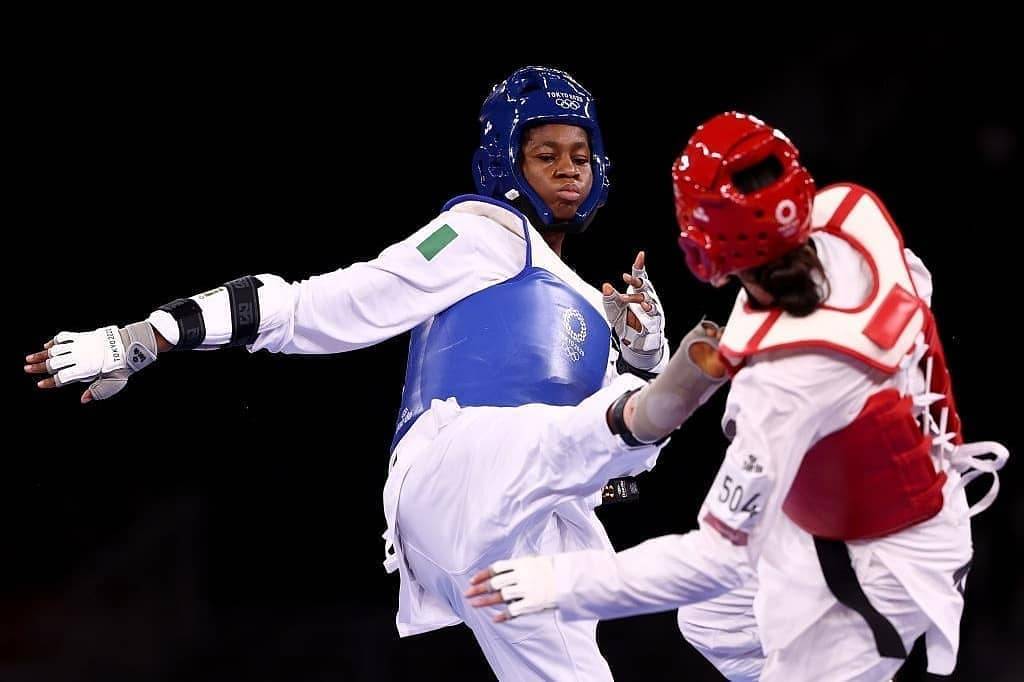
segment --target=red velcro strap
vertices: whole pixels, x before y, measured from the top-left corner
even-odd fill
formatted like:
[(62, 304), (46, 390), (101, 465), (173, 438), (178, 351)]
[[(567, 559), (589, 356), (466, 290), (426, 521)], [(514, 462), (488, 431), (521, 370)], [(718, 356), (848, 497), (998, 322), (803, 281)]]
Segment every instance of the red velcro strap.
[(862, 332), (882, 350), (889, 350), (894, 346), (920, 306), (920, 300), (896, 283)]

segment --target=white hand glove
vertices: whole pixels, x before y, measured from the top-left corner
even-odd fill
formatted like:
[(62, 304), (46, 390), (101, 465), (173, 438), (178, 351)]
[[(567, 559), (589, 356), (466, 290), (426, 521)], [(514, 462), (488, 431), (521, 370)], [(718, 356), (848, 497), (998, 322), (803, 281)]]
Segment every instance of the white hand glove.
[(528, 614), (556, 608), (554, 571), (552, 558), (548, 556), (539, 556), (494, 562), (490, 568), (494, 575), (489, 582), (491, 590), (500, 593), (502, 600), (508, 604), (508, 616), (512, 618)]
[[(631, 275), (623, 273), (623, 280), (629, 285), (625, 294), (621, 294), (607, 283), (602, 287), (605, 316), (620, 340), (620, 353), (626, 362), (636, 369), (649, 370), (657, 366), (663, 356), (664, 336), (664, 320), (660, 300), (648, 277), (644, 261), (644, 252), (640, 251), (634, 263)], [(630, 312), (638, 324), (639, 330), (630, 325)]]
[(156, 340), (152, 327), (146, 322), (139, 322), (122, 329), (110, 326), (83, 333), (61, 332), (53, 340), (47, 351), (49, 358), (45, 361), (46, 371), (53, 375), (56, 386), (62, 386), (69, 383), (90, 381), (89, 391), (94, 399), (102, 400), (111, 397), (123, 388), (130, 375), (155, 361), (157, 354)]

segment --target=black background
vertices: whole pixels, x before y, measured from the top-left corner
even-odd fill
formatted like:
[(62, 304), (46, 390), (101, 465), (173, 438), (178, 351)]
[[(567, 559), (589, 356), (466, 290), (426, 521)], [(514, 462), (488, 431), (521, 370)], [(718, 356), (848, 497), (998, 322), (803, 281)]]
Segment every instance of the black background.
[[(218, 29), (107, 31), (98, 38), (66, 26), (58, 36), (41, 29), (15, 62), (12, 207), (7, 225), (13, 348), (5, 355), (9, 434), (0, 513), (4, 551), (0, 566), (0, 681), (487, 679), (491, 674), (465, 627), (399, 640), (394, 625), (398, 579), (383, 572), (381, 491), (404, 370), (407, 336), (359, 352), (329, 357), (250, 356), (243, 351), (166, 354), (112, 402), (78, 405), (79, 386), (43, 394), (21, 375), (20, 358), (57, 332), (139, 320), (159, 304), (208, 289), (244, 274), (270, 272), (295, 280), (370, 258), (431, 219), (449, 197), (473, 190), (469, 162), (478, 135), (477, 108), (492, 84), (520, 66), (537, 62), (567, 69), (595, 94), (614, 174), (610, 200), (588, 232), (567, 242), (564, 258), (591, 283), (616, 278), (642, 247), (663, 301), (673, 344), (703, 314), (725, 321), (733, 293), (704, 288), (689, 275), (678, 250), (668, 169), (695, 125), (725, 108), (752, 112), (783, 129), (799, 147), (819, 186), (851, 180), (877, 191), (936, 280), (934, 298), (968, 439), (997, 439), (1016, 450), (1018, 262), (1021, 120), (1010, 98), (1020, 81), (1007, 40), (968, 28), (880, 32), (850, 30), (778, 40), (754, 30), (743, 39), (689, 25), (653, 55), (614, 45), (648, 43), (645, 33), (605, 38), (557, 35), (536, 50), (510, 37), (444, 36), (411, 44), (375, 24), (366, 35), (272, 25), (225, 24)], [(1024, 586), (1015, 558), (1024, 527), (1018, 463), (1011, 457), (996, 506), (974, 520), (976, 556), (968, 587), (957, 679), (1009, 680), (1020, 667)], [(686, 425), (641, 484), (641, 502), (599, 510), (617, 548), (690, 527), (725, 446), (718, 425), (725, 392)], [(683, 642), (669, 613), (601, 624), (599, 641), (618, 679), (718, 679), (712, 667)], [(899, 679), (925, 679), (919, 649)]]

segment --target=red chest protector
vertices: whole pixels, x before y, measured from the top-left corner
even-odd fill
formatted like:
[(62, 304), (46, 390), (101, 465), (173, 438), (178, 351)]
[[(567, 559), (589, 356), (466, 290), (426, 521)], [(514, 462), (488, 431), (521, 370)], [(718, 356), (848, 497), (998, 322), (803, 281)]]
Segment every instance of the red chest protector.
[[(811, 225), (845, 240), (868, 262), (873, 278), (872, 289), (857, 308), (842, 309), (824, 305), (807, 317), (796, 318), (777, 310), (755, 311), (748, 306), (745, 292), (740, 292), (719, 348), (734, 373), (740, 371), (747, 359), (768, 351), (790, 348), (824, 348), (840, 352), (890, 375), (898, 371), (904, 358), (913, 351), (921, 333), (928, 347), (921, 363), (932, 362), (930, 391), (946, 397), (931, 406), (936, 421), (943, 407), (948, 408), (946, 431), (955, 432), (953, 443), (962, 442), (950, 380), (935, 324), (927, 305), (918, 297), (904, 254), (902, 236), (879, 200), (871, 192), (854, 185), (836, 185), (820, 191), (815, 199)], [(799, 527), (818, 537), (846, 540), (880, 537), (906, 528), (936, 515), (943, 506), (942, 490), (947, 474), (936, 471), (931, 455), (932, 443), (912, 414), (912, 399), (889, 388), (870, 397), (859, 416), (844, 428), (820, 440), (805, 456), (782, 508)]]

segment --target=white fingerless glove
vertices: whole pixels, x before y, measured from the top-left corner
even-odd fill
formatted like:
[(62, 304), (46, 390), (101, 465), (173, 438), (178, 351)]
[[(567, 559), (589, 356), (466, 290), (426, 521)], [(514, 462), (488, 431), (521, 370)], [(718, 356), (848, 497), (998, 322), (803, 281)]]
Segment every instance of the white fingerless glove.
[[(657, 366), (663, 356), (664, 334), (664, 319), (660, 300), (647, 275), (646, 267), (639, 269), (633, 267), (632, 276), (643, 280), (640, 289), (630, 285), (627, 290), (626, 295), (642, 293), (646, 302), (652, 305), (651, 311), (645, 311), (640, 303), (623, 303), (615, 293), (603, 297), (604, 310), (607, 320), (620, 339), (620, 355), (632, 367), (643, 370), (650, 370)], [(639, 321), (641, 328), (638, 332), (627, 324), (627, 313), (630, 309)]]
[(157, 344), (152, 326), (147, 322), (138, 322), (119, 329), (114, 325), (83, 333), (61, 332), (54, 339), (54, 343), (48, 350), (49, 358), (46, 362), (47, 370), (54, 375), (55, 385), (60, 386), (74, 382), (92, 382), (88, 388), (94, 399), (102, 400), (113, 396), (123, 388), (131, 374), (138, 371), (155, 361), (157, 356)]

